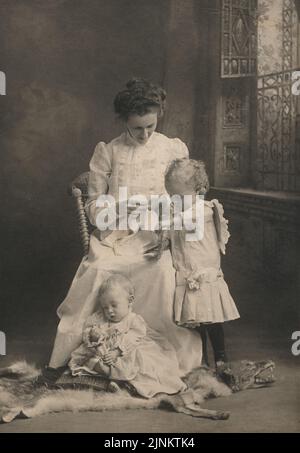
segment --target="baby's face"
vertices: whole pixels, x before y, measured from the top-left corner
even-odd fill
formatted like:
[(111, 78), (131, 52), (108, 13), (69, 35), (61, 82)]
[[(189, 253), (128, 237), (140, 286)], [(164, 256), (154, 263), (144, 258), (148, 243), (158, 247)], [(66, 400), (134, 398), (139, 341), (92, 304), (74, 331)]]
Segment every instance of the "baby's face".
[(122, 320), (129, 313), (130, 307), (130, 297), (127, 291), (126, 291), (121, 288), (116, 287), (107, 290), (101, 297), (101, 307), (103, 311), (105, 318), (109, 321), (114, 322), (118, 322)]

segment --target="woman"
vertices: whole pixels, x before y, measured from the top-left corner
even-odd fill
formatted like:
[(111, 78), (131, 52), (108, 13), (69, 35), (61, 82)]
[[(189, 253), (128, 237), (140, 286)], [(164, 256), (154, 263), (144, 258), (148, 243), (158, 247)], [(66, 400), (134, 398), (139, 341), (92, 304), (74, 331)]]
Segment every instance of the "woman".
[[(175, 275), (169, 250), (164, 251), (161, 259), (157, 261), (147, 259), (147, 254), (155, 245), (157, 240), (156, 233), (149, 231), (101, 231), (97, 228), (91, 236), (89, 255), (82, 262), (76, 274), (68, 294), (58, 310), (58, 314), (61, 318), (49, 367), (56, 368), (66, 364), (72, 351), (80, 344), (83, 324), (86, 319), (94, 310), (97, 292), (102, 282), (111, 272), (125, 274), (133, 283), (136, 289), (136, 300), (133, 308), (135, 312), (141, 315), (149, 326), (168, 339), (175, 349), (182, 374), (189, 372), (193, 368), (200, 365), (201, 340), (197, 334), (187, 329), (175, 325), (173, 321), (173, 303), (175, 288)], [(137, 194), (147, 196), (165, 194), (164, 176), (167, 166), (173, 159), (188, 156), (187, 146), (178, 139), (170, 139), (156, 131), (157, 122), (164, 112), (166, 97), (165, 90), (142, 79), (133, 79), (127, 83), (126, 88), (117, 95), (114, 101), (115, 110), (125, 127), (125, 132), (108, 144), (101, 142), (97, 145), (90, 164), (89, 197), (86, 206), (86, 211), (92, 224), (99, 226), (99, 216), (104, 208), (98, 207), (97, 202), (99, 195), (108, 194), (119, 200), (119, 187), (126, 187), (128, 198)]]

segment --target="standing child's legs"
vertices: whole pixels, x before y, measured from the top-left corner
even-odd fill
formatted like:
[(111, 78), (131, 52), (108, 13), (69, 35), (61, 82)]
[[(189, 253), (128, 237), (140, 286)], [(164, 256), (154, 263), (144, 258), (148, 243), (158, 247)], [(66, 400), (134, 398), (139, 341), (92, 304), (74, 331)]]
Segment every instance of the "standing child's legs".
[(206, 326), (203, 324), (197, 328), (197, 329), (201, 336), (202, 346), (202, 364), (203, 364), (208, 367), (209, 367), (209, 363), (207, 345), (207, 333)]
[(201, 336), (203, 348), (203, 360), (206, 365), (209, 365), (208, 359), (207, 348), (207, 332), (213, 349), (215, 362), (216, 364), (219, 362), (227, 362), (227, 358), (225, 350), (225, 345), (224, 332), (222, 323), (217, 323), (213, 324), (203, 324), (197, 328), (197, 329)]
[(207, 324), (206, 327), (212, 346), (213, 349), (215, 362), (226, 362), (227, 358), (225, 350), (225, 343), (223, 325), (222, 323), (218, 323), (214, 324)]

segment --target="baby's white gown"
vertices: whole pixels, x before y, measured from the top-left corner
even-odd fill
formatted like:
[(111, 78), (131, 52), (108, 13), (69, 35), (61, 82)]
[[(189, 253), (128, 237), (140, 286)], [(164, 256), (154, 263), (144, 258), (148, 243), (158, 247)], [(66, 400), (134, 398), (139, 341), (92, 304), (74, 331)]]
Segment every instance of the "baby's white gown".
[[(150, 398), (159, 393), (175, 394), (186, 389), (186, 387), (180, 376), (176, 354), (173, 347), (165, 340), (164, 347), (151, 339), (149, 329), (142, 317), (134, 313), (130, 313), (117, 323), (109, 323), (99, 311), (88, 318), (87, 325), (96, 326), (98, 331), (99, 347), (104, 352), (120, 349), (122, 353), (110, 368), (109, 377), (114, 380), (130, 382), (141, 396)], [(92, 355), (89, 347), (84, 343), (73, 352), (69, 367), (74, 375), (94, 375), (98, 373), (94, 371), (95, 364), (100, 360), (101, 355)]]
[[(97, 229), (91, 236), (89, 255), (82, 260), (66, 298), (58, 309), (60, 321), (50, 364), (54, 368), (65, 365), (68, 361), (72, 352), (78, 347), (82, 340), (82, 329), (84, 323), (94, 310), (97, 293), (102, 282), (111, 273), (122, 273), (131, 279), (135, 287), (135, 301), (133, 311), (141, 315), (149, 326), (168, 340), (176, 352), (182, 376), (201, 364), (202, 348), (200, 336), (191, 330), (177, 326), (174, 322), (175, 271), (172, 265), (171, 253), (166, 250), (159, 261), (148, 261), (143, 254), (156, 243), (156, 234), (144, 230), (130, 235), (127, 231), (116, 231), (104, 239), (103, 234)], [(126, 133), (107, 144), (101, 142), (97, 145), (90, 164), (89, 198), (86, 208), (91, 222), (95, 225), (99, 210), (96, 206), (96, 201), (99, 195), (108, 193), (118, 199), (119, 187), (127, 187), (129, 197), (136, 194), (153, 195), (160, 195), (166, 193), (164, 183), (164, 173), (169, 163), (174, 159), (188, 156), (187, 147), (178, 139), (170, 139), (163, 135), (155, 132), (145, 145), (140, 145)]]

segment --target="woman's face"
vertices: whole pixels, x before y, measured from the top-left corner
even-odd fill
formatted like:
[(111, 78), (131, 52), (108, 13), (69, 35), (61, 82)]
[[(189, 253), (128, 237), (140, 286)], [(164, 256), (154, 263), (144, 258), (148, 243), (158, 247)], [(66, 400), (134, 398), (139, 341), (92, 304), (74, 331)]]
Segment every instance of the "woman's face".
[(149, 139), (157, 127), (158, 113), (155, 109), (152, 111), (142, 116), (136, 114), (130, 115), (127, 121), (126, 125), (129, 132), (132, 137), (140, 144), (146, 144)]

